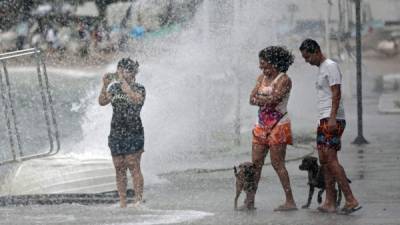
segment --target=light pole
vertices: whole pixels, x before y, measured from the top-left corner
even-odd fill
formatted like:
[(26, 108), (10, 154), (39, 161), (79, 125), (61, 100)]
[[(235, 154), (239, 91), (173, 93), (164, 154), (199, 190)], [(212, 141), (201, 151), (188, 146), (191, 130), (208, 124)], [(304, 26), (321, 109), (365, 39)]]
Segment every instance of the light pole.
[(328, 0), (327, 11), (325, 19), (325, 37), (326, 49), (325, 51), (328, 58), (331, 57), (331, 53), (330, 38), (330, 29), (331, 12), (332, 4), (331, 0)]
[(368, 141), (364, 138), (363, 133), (362, 107), (362, 66), (361, 43), (361, 0), (355, 0), (356, 16), (356, 64), (357, 86), (357, 127), (358, 135), (354, 141), (353, 140), (353, 144), (361, 145), (364, 144), (368, 144)]

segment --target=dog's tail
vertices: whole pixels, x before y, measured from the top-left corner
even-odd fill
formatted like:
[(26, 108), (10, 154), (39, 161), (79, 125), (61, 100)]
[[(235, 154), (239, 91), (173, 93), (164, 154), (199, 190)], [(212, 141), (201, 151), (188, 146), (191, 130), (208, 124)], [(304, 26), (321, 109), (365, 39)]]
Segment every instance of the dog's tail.
[(234, 169), (234, 173), (236, 177), (238, 176), (237, 171), (237, 169), (235, 165), (233, 168)]

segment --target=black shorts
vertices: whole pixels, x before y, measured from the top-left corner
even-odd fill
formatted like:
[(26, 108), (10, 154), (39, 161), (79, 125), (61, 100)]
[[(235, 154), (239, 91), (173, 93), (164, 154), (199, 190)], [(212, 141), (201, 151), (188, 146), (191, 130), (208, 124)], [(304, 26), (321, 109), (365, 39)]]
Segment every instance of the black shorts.
[(144, 148), (144, 135), (140, 135), (131, 137), (119, 137), (111, 136), (111, 134), (108, 138), (108, 145), (111, 151), (111, 155), (113, 156), (130, 154), (138, 152)]

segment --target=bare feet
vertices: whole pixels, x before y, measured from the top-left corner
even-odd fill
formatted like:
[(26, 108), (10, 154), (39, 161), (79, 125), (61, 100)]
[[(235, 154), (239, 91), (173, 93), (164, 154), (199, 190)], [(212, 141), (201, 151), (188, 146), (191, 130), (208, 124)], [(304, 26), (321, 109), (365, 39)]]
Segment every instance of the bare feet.
[(237, 211), (252, 211), (257, 209), (253, 206), (245, 205), (241, 205), (243, 206), (239, 206), (236, 210)]
[(326, 213), (334, 213), (336, 212), (336, 208), (325, 208), (321, 206), (317, 207), (317, 209), (319, 212)]
[(132, 206), (136, 208), (140, 208), (146, 201), (144, 198), (143, 200), (141, 196), (140, 198), (135, 198), (133, 202)]
[(323, 205), (318, 207), (317, 209), (319, 212), (328, 213), (335, 213), (336, 211), (336, 207), (334, 205), (325, 203)]
[(136, 208), (137, 208), (141, 205), (141, 201), (136, 201), (138, 202), (134, 202), (132, 206)]
[(274, 209), (274, 211), (293, 211), (298, 210), (296, 204), (292, 203), (286, 203), (282, 205), (281, 205)]
[(127, 203), (126, 202), (122, 202), (121, 200), (120, 204), (120, 208), (126, 208), (127, 207)]

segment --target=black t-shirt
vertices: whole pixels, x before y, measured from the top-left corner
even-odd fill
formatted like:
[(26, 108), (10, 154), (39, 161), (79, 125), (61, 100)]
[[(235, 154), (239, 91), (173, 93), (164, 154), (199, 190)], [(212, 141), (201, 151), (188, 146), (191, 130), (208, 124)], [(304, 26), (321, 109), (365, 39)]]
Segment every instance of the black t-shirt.
[(126, 94), (122, 92), (121, 85), (119, 82), (113, 82), (109, 85), (108, 90), (112, 94), (111, 104), (113, 108), (113, 112), (111, 124), (110, 137), (123, 138), (128, 138), (140, 136), (144, 135), (143, 127), (140, 115), (141, 110), (144, 103), (145, 95), (145, 87), (137, 83), (130, 84), (132, 91), (138, 93), (143, 96), (143, 100), (140, 102), (133, 102)]

